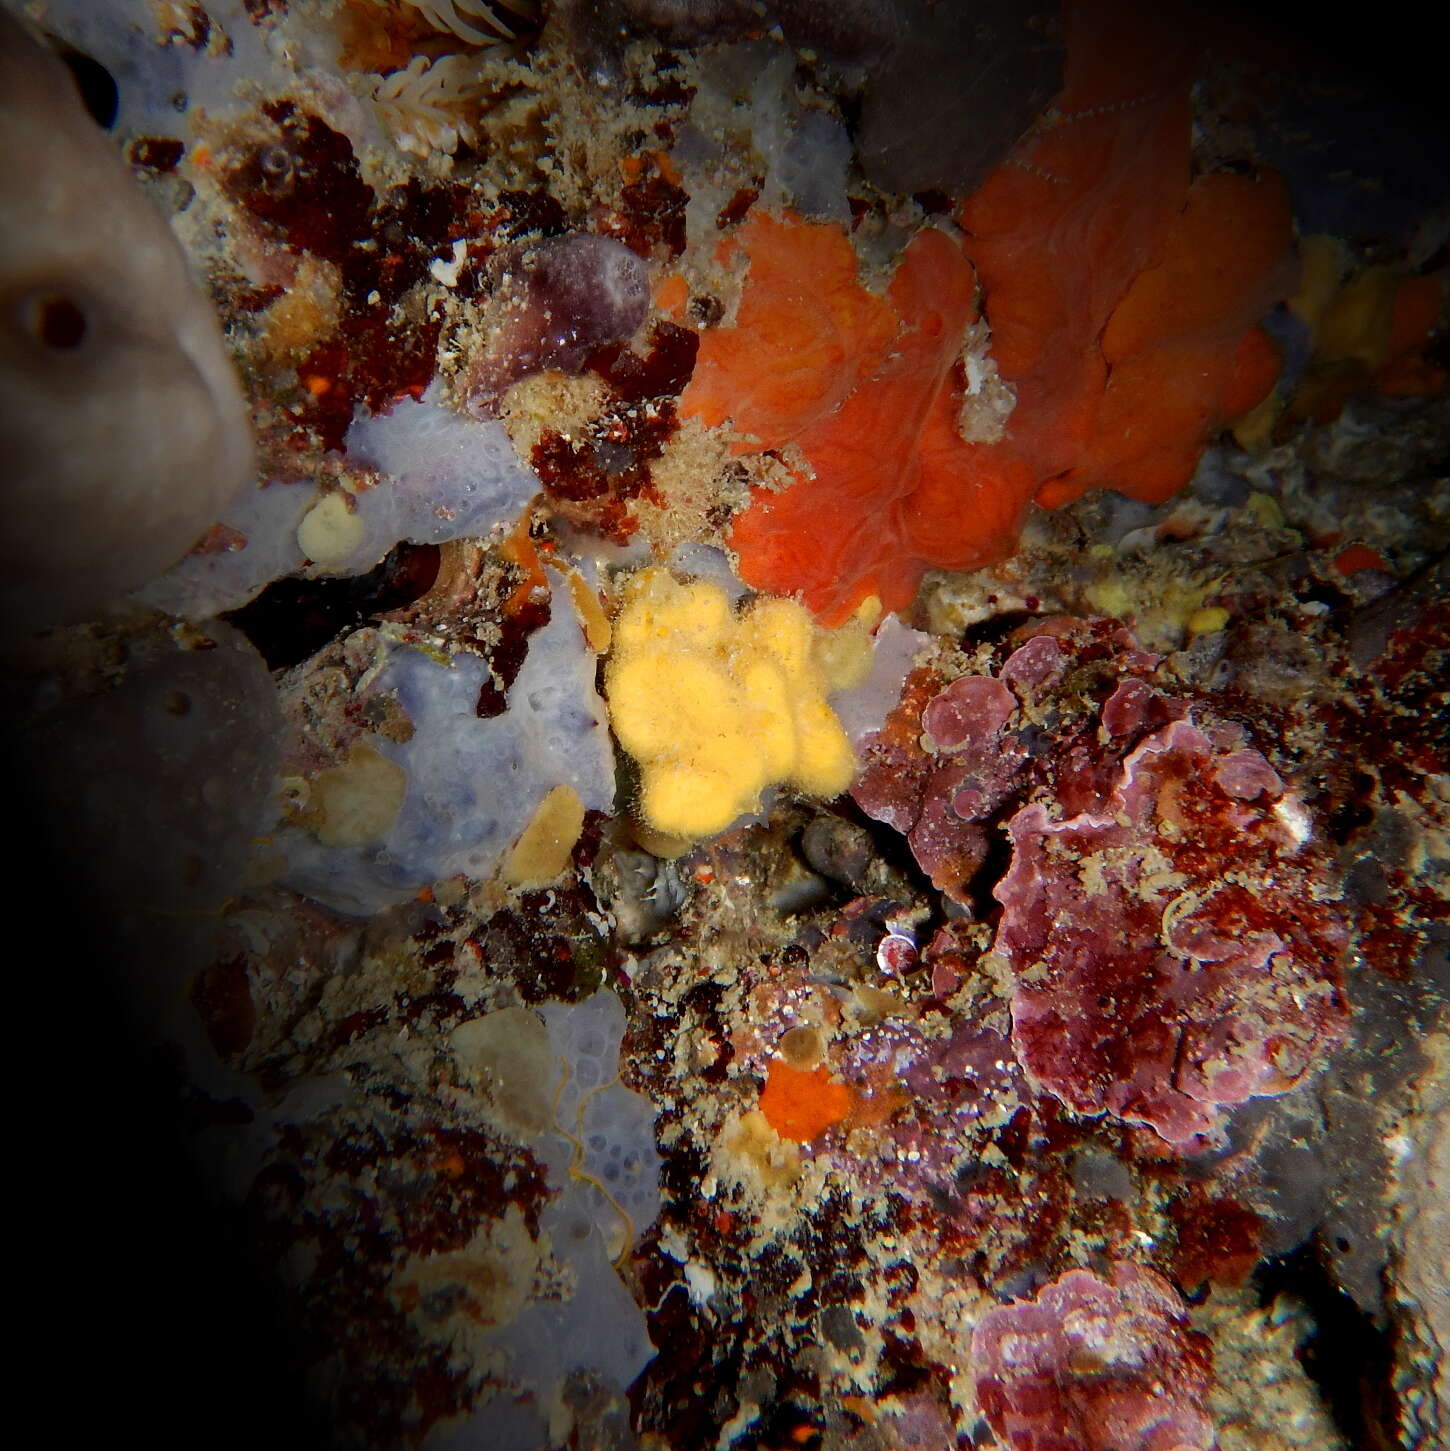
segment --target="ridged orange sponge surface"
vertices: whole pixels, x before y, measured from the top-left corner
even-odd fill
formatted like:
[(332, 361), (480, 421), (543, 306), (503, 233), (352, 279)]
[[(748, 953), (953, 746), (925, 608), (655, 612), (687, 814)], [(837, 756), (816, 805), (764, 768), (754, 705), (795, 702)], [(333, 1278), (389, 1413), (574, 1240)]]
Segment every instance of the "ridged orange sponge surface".
[(1099, 486), (1159, 503), (1187, 483), (1210, 429), (1254, 407), (1274, 384), (1281, 360), (1256, 319), (1294, 288), (1291, 217), (1286, 190), (1275, 175), (1206, 174), (1190, 184), (1190, 88), (1197, 63), (1191, 25), (1169, 8), (1140, 6), (1121, 0), (1070, 0), (1064, 11), (1068, 57), (1064, 89), (1052, 111), (962, 208), (969, 252), (982, 277), (995, 359), (1019, 396), (1007, 439), (1038, 475), (1038, 502), (1055, 507)]
[[(909, 605), (926, 568), (974, 568), (1011, 552), (1030, 500), (1055, 507), (1099, 486), (1158, 503), (1186, 484), (1211, 429), (1252, 409), (1274, 385), (1280, 358), (1256, 319), (1294, 288), (1291, 215), (1278, 177), (1210, 174), (1190, 183), (1190, 89), (1197, 61), (1187, 27), (1171, 12), (1116, 0), (1069, 0), (1065, 13), (1069, 66), (1057, 104), (962, 207), (965, 247), (934, 227), (913, 238), (883, 299), (861, 285), (848, 240), (834, 227), (755, 215), (736, 235), (751, 264), (735, 325), (705, 333), (681, 412), (710, 424), (732, 422), (742, 452), (795, 446), (803, 463), (783, 492), (758, 491), (733, 528), (742, 576), (756, 588), (799, 596), (827, 624), (839, 623), (872, 594), (889, 610)], [(959, 431), (964, 333), (977, 318), (975, 288), (980, 275), (996, 368), (1017, 396), (1003, 439), (991, 445), (965, 442)]]
[(898, 329), (898, 319), (887, 302), (860, 286), (856, 258), (847, 236), (834, 226), (810, 225), (757, 212), (726, 248), (743, 247), (750, 260), (749, 286), (743, 294), (734, 327), (713, 330), (703, 337), (682, 411), (714, 427), (730, 418), (739, 432), (751, 434), (758, 449), (775, 449), (797, 438), (804, 428), (830, 414), (875, 369)]
[(848, 240), (835, 226), (758, 216), (741, 228), (740, 243), (750, 258), (750, 274), (735, 326), (706, 333), (680, 411), (712, 424), (727, 420), (748, 439), (741, 450), (797, 446), (807, 465), (783, 493), (760, 490), (736, 523), (732, 539), (746, 581), (760, 590), (799, 595), (826, 625), (838, 625), (872, 594), (891, 610), (910, 603), (926, 567), (971, 568), (1010, 551), (1035, 484), (1025, 466), (1009, 456), (960, 439), (954, 373), (967, 326), (976, 320), (975, 275), (958, 244), (941, 231), (923, 230), (909, 245), (884, 299), (862, 286)]
[(1185, 29), (1171, 18), (1112, 1), (1098, 4), (1070, 3), (1063, 9), (1067, 58), (1064, 86), (1053, 107), (966, 202), (961, 213), (970, 255), (982, 280), (997, 366), (1018, 393), (1010, 437), (1040, 479), (1048, 479), (1082, 463), (1108, 373), (1098, 342), (1111, 316), (1138, 274), (1158, 256), (1189, 182), (1190, 90), (1194, 59)]
[(1055, 506), (1095, 487), (1111, 488), (1154, 504), (1168, 498), (1189, 480), (1210, 427), (1251, 410), (1271, 389), (1281, 367), (1278, 350), (1257, 325), (1257, 319), (1293, 287), (1295, 270), (1290, 264), (1291, 214), (1286, 188), (1275, 174), (1253, 177), (1226, 173), (1201, 176), (1187, 191), (1186, 201), (1168, 229), (1161, 260), (1139, 273), (1110, 317), (1099, 346), (1108, 374), (1079, 464), (1044, 485), (1040, 501)]

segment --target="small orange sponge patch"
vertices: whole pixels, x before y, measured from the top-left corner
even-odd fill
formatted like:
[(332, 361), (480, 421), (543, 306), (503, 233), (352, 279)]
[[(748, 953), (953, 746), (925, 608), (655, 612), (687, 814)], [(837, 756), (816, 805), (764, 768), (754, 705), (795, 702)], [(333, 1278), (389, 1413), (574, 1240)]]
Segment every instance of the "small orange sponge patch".
[(780, 1137), (802, 1143), (812, 1142), (849, 1115), (856, 1098), (848, 1086), (832, 1079), (824, 1065), (804, 1072), (782, 1061), (774, 1061), (770, 1066), (759, 1108)]

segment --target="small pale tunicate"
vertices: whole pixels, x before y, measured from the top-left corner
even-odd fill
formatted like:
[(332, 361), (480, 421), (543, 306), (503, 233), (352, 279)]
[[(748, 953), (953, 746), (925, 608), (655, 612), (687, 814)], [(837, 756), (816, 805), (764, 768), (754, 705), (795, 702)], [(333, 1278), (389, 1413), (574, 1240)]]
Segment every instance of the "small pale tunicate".
[(620, 241), (589, 234), (571, 234), (524, 247), (511, 256), (490, 302), (486, 348), (471, 364), (467, 384), (467, 407), (478, 417), (494, 416), (499, 398), (513, 383), (549, 368), (577, 374), (590, 353), (606, 345), (628, 340), (644, 320), (649, 300), (648, 276), (643, 260)]
[(536, 1012), (513, 1005), (461, 1024), (452, 1033), (450, 1042), (461, 1066), (493, 1103), (496, 1110), (512, 1128), (529, 1135), (540, 1134), (551, 1126), (555, 1070), (548, 1032)]

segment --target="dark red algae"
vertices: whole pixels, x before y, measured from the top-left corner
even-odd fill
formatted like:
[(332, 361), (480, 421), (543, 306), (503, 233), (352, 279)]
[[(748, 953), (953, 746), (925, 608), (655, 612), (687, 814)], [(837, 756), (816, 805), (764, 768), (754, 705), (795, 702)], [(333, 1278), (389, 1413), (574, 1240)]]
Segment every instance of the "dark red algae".
[(579, 435), (546, 429), (532, 451), (531, 461), (549, 497), (560, 513), (618, 543), (625, 543), (638, 527), (630, 505), (640, 496), (659, 502), (649, 468), (678, 428), (676, 400), (691, 375), (698, 346), (698, 333), (663, 320), (652, 327), (649, 336), (650, 351), (642, 357), (620, 343), (600, 350), (591, 356), (588, 367), (610, 385), (615, 401)]
[(153, 175), (169, 174), (174, 171), (185, 153), (185, 144), (175, 138), (161, 137), (139, 137), (130, 142), (127, 148), (127, 159), (129, 164)]
[(363, 178), (348, 139), (291, 102), (273, 102), (262, 110), (276, 128), (272, 140), (251, 144), (223, 174), (225, 189), (290, 251), (315, 256), (339, 268), (342, 302), (337, 329), (312, 349), (297, 368), (300, 387), (290, 411), (298, 429), (314, 447), (338, 450), (359, 407), (378, 412), (401, 397), (420, 398), (434, 375), (441, 321), (431, 314), (399, 322), (395, 308), (427, 276), (430, 263), (457, 240), (480, 234), (485, 220), (470, 189), (457, 183), (426, 183), (415, 177), (378, 197)]
[(1201, 1185), (1194, 1185), (1170, 1206), (1167, 1214), (1176, 1231), (1177, 1241), (1172, 1261), (1174, 1278), (1181, 1289), (1189, 1293), (1199, 1291), (1210, 1281), (1226, 1284), (1244, 1283), (1260, 1259), (1263, 1227), (1262, 1216), (1249, 1206), (1232, 1199), (1215, 1197)]
[(662, 175), (653, 174), (623, 186), (619, 207), (601, 221), (602, 230), (624, 242), (637, 252), (647, 255), (659, 246), (671, 258), (680, 257), (687, 244), (686, 213), (689, 197), (682, 187)]
[(406, 1433), (468, 1407), (468, 1376), (452, 1366), (446, 1348), (421, 1334), (412, 1314), (417, 1295), (407, 1293), (406, 1268), (420, 1256), (463, 1249), (479, 1225), (499, 1221), (511, 1208), (522, 1212), (532, 1233), (548, 1193), (546, 1172), (527, 1150), (487, 1134), (431, 1119), (419, 1104), (357, 1099), (329, 1126), (292, 1126), (282, 1136), (276, 1157), (256, 1178), (247, 1204), (257, 1241), (265, 1256), (278, 1265), (290, 1259), (308, 1264), (307, 1285), (288, 1294), (288, 1321), (300, 1358), (320, 1368), (345, 1362), (369, 1366), (367, 1399), (341, 1397), (332, 1406), (334, 1434), (346, 1439), (400, 1444)]
[(267, 104), (262, 113), (276, 128), (273, 138), (250, 146), (223, 176), (228, 191), (252, 214), (269, 225), (279, 238), (294, 250), (310, 252), (343, 268), (357, 254), (361, 254), (371, 233), (370, 220), (376, 202), (373, 190), (363, 179), (349, 141), (315, 116), (286, 101)]

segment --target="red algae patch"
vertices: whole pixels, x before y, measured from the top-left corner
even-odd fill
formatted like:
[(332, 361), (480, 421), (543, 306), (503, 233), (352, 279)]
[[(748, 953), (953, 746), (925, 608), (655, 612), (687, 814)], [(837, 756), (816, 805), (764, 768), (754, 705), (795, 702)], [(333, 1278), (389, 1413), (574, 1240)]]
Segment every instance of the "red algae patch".
[[(1292, 1088), (1344, 1032), (1348, 1011), (1338, 984), (1347, 935), (1335, 903), (1322, 899), (1327, 864), (1303, 839), (1302, 810), (1264, 759), (1227, 728), (1183, 718), (1146, 735), (1123, 761), (1111, 790), (1081, 813), (1056, 821), (1040, 801), (1023, 807), (1007, 825), (1014, 852), (1012, 867), (995, 892), (1004, 909), (995, 947), (1019, 976), (1013, 1000), (1013, 1041), (1020, 1061), (1035, 1079), (1078, 1113), (1110, 1112), (1128, 1121), (1148, 1123), (1170, 1143), (1183, 1143), (1221, 1127), (1223, 1107)], [(1103, 708), (1106, 728), (1117, 695)]]
[(1161, 690), (1154, 682), (1159, 663), (1115, 623), (1059, 620), (1037, 622), (1004, 659), (996, 676), (965, 675), (902, 710), (919, 727), (865, 737), (853, 796), (866, 813), (900, 831), (933, 884), (969, 909), (983, 891), (990, 838), (1000, 823), (1011, 842), (1011, 863), (992, 889), (1002, 908), (992, 951), (1011, 978), (1012, 1050), (1034, 1083), (1074, 1112), (1148, 1125), (1167, 1143), (1189, 1147), (1221, 1131), (1227, 1110), (1249, 1098), (1286, 1093), (1317, 1065), (1347, 1029), (1342, 965), (1348, 936), (1335, 864), (1312, 834), (1307, 808), (1240, 728), (1217, 715), (1201, 697)]

